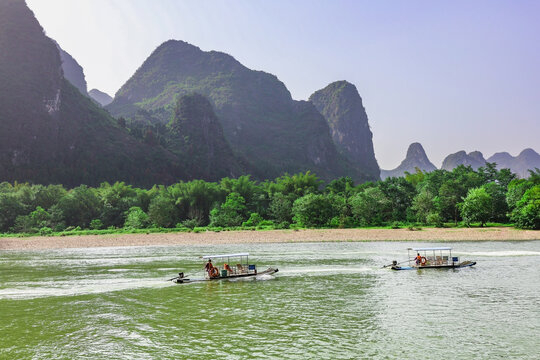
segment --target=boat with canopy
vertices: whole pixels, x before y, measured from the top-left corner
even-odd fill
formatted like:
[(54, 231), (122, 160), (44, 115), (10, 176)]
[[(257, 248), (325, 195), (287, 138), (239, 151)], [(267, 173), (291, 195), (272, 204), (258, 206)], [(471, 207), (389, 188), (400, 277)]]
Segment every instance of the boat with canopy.
[(181, 272), (177, 277), (169, 280), (180, 284), (194, 282), (233, 279), (254, 277), (273, 274), (279, 271), (277, 268), (268, 268), (262, 272), (258, 272), (256, 264), (249, 264), (249, 253), (234, 253), (232, 254), (206, 255), (201, 257), (203, 259), (208, 260), (205, 267), (205, 273), (204, 277), (190, 279)]
[[(471, 267), (477, 263), (473, 261), (460, 261), (459, 257), (455, 256), (452, 256), (452, 248), (448, 247), (428, 247), (424, 248), (408, 248), (408, 260), (399, 263), (395, 260), (389, 265), (383, 266), (386, 267), (391, 266), (391, 270), (404, 270), (427, 269), (439, 269)], [(405, 262), (408, 265), (402, 266)]]

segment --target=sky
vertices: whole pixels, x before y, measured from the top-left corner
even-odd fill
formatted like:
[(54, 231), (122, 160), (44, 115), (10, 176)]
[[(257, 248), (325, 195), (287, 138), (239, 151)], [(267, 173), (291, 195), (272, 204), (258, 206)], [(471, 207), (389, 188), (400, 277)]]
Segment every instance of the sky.
[(230, 54), (247, 67), (275, 74), (288, 88), (295, 100), (307, 100), (312, 93), (336, 80), (346, 80), (356, 85), (366, 109), (373, 134), (375, 154), (381, 168), (393, 169), (402, 161), (410, 142), (421, 142), (432, 162), (439, 167), (446, 155), (460, 151), (481, 151), (486, 158), (497, 152), (507, 151), (514, 156), (527, 147), (540, 151), (540, 1), (514, 0), (451, 0), (444, 1), (420, 0), (211, 0), (26, 0), (46, 33), (77, 60), (84, 69), (89, 89), (95, 88), (113, 95), (131, 76), (157, 46), (169, 39), (184, 40), (206, 51), (215, 50)]

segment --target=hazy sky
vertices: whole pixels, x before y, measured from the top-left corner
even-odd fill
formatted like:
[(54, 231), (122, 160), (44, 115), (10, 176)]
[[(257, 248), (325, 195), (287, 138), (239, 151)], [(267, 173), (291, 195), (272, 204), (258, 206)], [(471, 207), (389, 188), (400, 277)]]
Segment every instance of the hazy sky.
[(120, 88), (158, 45), (169, 39), (180, 39), (205, 49), (227, 52), (249, 68), (274, 73), (288, 88), (295, 99), (307, 99), (310, 94), (333, 81), (345, 79), (356, 85), (363, 99), (374, 136), (375, 153), (382, 169), (395, 168), (404, 157), (408, 145), (413, 142), (422, 143), (430, 159), (439, 167), (445, 155), (461, 150), (482, 152), (486, 158), (496, 152), (507, 151), (514, 156), (528, 146), (540, 152), (540, 1), (495, 1), (341, 0), (265, 0), (187, 1), (167, 0), (27, 0), (47, 34), (54, 39), (83, 66), (89, 88), (97, 88), (112, 95)]

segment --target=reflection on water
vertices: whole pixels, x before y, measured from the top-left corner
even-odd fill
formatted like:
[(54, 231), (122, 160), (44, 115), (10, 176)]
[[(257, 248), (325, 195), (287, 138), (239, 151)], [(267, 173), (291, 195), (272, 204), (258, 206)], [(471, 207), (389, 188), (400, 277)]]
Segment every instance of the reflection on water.
[[(329, 358), (333, 359), (414, 358), (431, 357), (488, 359), (497, 358), (536, 358), (540, 332), (540, 241), (532, 242), (463, 243), (453, 244), (455, 255), (478, 262), (477, 267), (453, 270), (392, 271), (380, 268), (394, 260), (403, 261), (407, 255), (406, 247), (433, 245), (428, 243), (350, 243), (270, 244), (222, 246), (109, 248), (44, 251), (12, 251), (0, 253), (0, 358), (68, 359), (201, 358), (269, 358), (282, 359)], [(203, 263), (199, 256), (204, 253), (230, 253), (249, 251), (260, 269), (272, 266), (281, 269), (277, 274), (242, 280), (207, 282), (177, 285), (166, 281), (181, 270), (189, 276), (200, 273)]]

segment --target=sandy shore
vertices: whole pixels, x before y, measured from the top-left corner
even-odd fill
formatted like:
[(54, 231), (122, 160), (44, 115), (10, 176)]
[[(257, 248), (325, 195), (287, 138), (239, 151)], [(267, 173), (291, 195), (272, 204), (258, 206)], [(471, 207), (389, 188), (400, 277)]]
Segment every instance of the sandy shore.
[(501, 227), (484, 229), (476, 228), (447, 229), (429, 228), (418, 231), (411, 231), (407, 229), (345, 229), (301, 230), (242, 231), (206, 232), (200, 233), (134, 234), (96, 235), (53, 237), (5, 238), (0, 238), (0, 250), (31, 249), (47, 249), (70, 248), (124, 246), (175, 245), (262, 243), (297, 242), (352, 241), (432, 241), (445, 242), (468, 241), (505, 241), (540, 240), (540, 231), (527, 231)]

